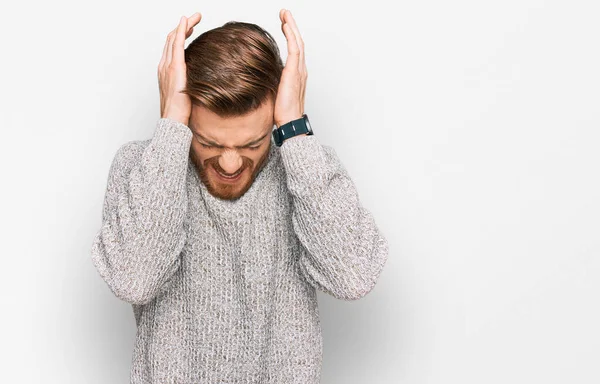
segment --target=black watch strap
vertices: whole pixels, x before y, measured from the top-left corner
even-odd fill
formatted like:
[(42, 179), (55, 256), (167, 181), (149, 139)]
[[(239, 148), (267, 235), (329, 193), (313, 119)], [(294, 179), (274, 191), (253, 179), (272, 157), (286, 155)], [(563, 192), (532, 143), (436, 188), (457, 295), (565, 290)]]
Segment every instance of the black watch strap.
[(284, 140), (300, 134), (305, 134), (312, 135), (314, 134), (307, 115), (303, 114), (301, 118), (294, 120), (284, 124), (277, 128), (273, 129), (272, 134), (276, 145), (281, 146)]

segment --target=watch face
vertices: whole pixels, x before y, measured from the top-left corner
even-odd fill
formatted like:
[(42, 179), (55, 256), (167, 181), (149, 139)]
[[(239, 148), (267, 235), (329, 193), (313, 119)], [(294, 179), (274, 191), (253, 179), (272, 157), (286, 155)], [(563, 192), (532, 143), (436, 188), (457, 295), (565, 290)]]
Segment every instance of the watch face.
[(305, 123), (308, 130), (308, 132), (312, 132), (312, 128), (309, 121), (308, 116), (305, 116)]
[(275, 142), (277, 146), (280, 146), (282, 143), (282, 139), (281, 137), (279, 128), (275, 129), (272, 132), (274, 139)]

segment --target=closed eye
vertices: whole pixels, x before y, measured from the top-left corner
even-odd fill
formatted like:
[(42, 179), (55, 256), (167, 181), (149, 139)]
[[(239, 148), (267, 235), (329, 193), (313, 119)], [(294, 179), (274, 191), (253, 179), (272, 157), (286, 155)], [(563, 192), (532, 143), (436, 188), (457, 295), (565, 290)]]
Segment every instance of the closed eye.
[[(200, 143), (201, 146), (205, 148), (214, 148), (214, 146), (205, 144), (204, 143)], [(260, 144), (259, 146), (247, 147), (248, 148), (252, 150), (258, 150), (260, 148)]]

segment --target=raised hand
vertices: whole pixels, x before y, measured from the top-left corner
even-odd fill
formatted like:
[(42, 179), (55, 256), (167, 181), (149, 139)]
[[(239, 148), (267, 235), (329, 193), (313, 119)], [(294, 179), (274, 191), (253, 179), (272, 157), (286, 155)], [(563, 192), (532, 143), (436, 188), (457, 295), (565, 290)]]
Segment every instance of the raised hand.
[(201, 13), (197, 12), (188, 18), (182, 16), (178, 25), (174, 30), (169, 33), (164, 47), (163, 54), (158, 67), (158, 78), (160, 94), (160, 100), (161, 118), (169, 118), (182, 123), (188, 126), (192, 105), (189, 95), (180, 92), (185, 88), (187, 79), (186, 74), (186, 67), (184, 55), (184, 46), (185, 40), (192, 34), (194, 26), (198, 24), (202, 17)]
[(278, 13), (282, 23), (281, 27), (287, 41), (288, 55), (281, 77), (274, 109), (274, 120), (277, 127), (290, 121), (301, 118), (304, 113), (304, 100), (307, 78), (307, 72), (304, 57), (304, 44), (295, 21), (289, 10), (283, 9)]

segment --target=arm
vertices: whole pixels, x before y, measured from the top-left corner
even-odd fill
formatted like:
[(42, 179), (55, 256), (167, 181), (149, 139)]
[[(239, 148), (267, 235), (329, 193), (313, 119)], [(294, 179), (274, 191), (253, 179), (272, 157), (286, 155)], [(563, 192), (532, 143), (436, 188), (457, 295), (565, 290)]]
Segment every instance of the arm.
[(372, 290), (388, 257), (388, 242), (376, 225), (370, 212), (361, 205), (357, 191), (350, 177), (332, 148), (320, 144), (316, 136), (299, 135), (286, 140), (279, 149), (286, 172), (287, 187), (292, 196), (293, 209), (292, 222), (294, 230), (304, 249), (299, 259), (300, 269), (307, 281), (316, 288), (337, 298), (347, 300), (357, 300)]
[(192, 132), (185, 124), (166, 118), (160, 118), (153, 137), (145, 147), (138, 142), (129, 142), (119, 148), (110, 167), (103, 209), (102, 225), (93, 242), (91, 251), (93, 264), (112, 291), (117, 297), (132, 304), (145, 304), (152, 300), (180, 266), (180, 253), (187, 239), (183, 224), (187, 211), (186, 175)]

